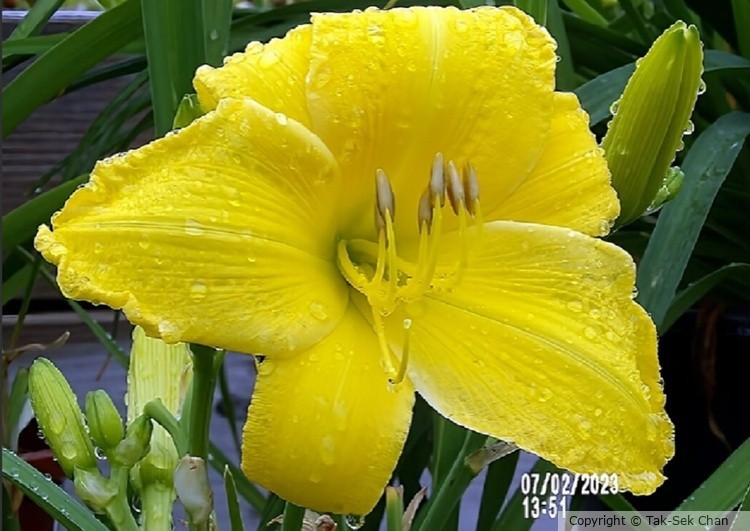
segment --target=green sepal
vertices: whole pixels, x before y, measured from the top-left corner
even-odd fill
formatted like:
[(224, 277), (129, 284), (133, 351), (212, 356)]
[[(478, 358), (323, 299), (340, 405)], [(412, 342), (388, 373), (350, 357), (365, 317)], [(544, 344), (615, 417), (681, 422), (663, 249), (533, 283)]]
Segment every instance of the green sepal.
[(125, 434), (122, 419), (108, 394), (103, 390), (97, 390), (88, 393), (86, 397), (86, 418), (88, 423), (90, 436), (94, 443), (106, 453), (115, 448), (123, 439)]
[(616, 225), (621, 226), (641, 217), (654, 202), (677, 152), (683, 147), (682, 137), (692, 129), (689, 119), (700, 91), (703, 68), (703, 52), (698, 30), (680, 21), (669, 28), (656, 40), (647, 54), (639, 61), (619, 101), (614, 104), (612, 109), (614, 116), (602, 144), (612, 177), (612, 185), (617, 190), (621, 203), (621, 213)]
[(96, 469), (96, 459), (93, 446), (86, 429), (83, 415), (73, 392), (65, 377), (47, 358), (37, 358), (30, 368), (28, 384), (32, 408), (40, 428), (60, 465), (69, 477), (73, 477), (75, 469)]

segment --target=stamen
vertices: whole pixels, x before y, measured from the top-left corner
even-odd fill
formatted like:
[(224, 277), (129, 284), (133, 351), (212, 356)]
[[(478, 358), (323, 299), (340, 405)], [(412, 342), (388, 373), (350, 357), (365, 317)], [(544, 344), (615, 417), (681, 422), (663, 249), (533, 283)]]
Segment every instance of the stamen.
[(444, 165), (443, 156), (441, 153), (437, 153), (433, 160), (429, 183), (429, 189), (431, 197), (438, 197), (440, 200), (440, 207), (444, 206), (446, 189), (444, 173)]
[(395, 377), (389, 380), (390, 383), (396, 385), (401, 383), (405, 377), (409, 359), (410, 330), (412, 325), (411, 319), (404, 319), (403, 326), (405, 332), (402, 353), (398, 371)]
[(375, 219), (376, 225), (379, 231), (384, 230), (386, 225), (386, 212), (390, 212), (391, 219), (395, 218), (395, 200), (393, 190), (388, 177), (382, 169), (376, 169), (376, 198)]
[(388, 289), (386, 301), (386, 306), (390, 307), (396, 304), (396, 290), (398, 286), (398, 277), (397, 268), (398, 256), (397, 258), (395, 235), (393, 224), (393, 220), (389, 212), (387, 212), (386, 219), (387, 252), (388, 262), (388, 272), (389, 276), (388, 285)]
[(463, 180), (463, 184), (466, 195), (466, 205), (468, 212), (475, 218), (479, 208), (479, 184), (475, 168), (468, 162), (464, 165)]
[(344, 240), (339, 240), (337, 247), (337, 257), (338, 265), (345, 277), (358, 291), (362, 292), (368, 284), (367, 278), (359, 270), (350, 259), (347, 249), (347, 242)]
[(449, 200), (454, 213), (458, 215), (459, 211), (465, 204), (465, 195), (462, 181), (458, 171), (453, 161), (449, 161), (448, 166), (448, 177), (447, 188)]
[(428, 186), (423, 193), (419, 201), (418, 214), (418, 222), (420, 233), (424, 231), (430, 232), (433, 218), (433, 205), (430, 187)]

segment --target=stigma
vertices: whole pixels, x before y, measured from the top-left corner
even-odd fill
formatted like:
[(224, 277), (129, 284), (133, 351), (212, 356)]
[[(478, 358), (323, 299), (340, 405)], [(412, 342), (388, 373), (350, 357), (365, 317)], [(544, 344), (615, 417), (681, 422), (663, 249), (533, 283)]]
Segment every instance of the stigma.
[[(416, 207), (418, 230), (418, 249), (415, 257), (407, 259), (399, 255), (394, 227), (395, 217), (395, 193), (386, 172), (378, 168), (375, 177), (374, 221), (377, 233), (377, 242), (359, 239), (339, 241), (337, 252), (338, 267), (348, 283), (365, 296), (372, 310), (373, 322), (391, 381), (396, 384), (403, 380), (408, 359), (408, 349), (411, 318), (404, 328), (405, 337), (401, 343), (402, 351), (398, 355), (389, 348), (385, 333), (384, 319), (402, 305), (408, 314), (409, 305), (431, 291), (449, 291), (457, 284), (466, 268), (469, 257), (481, 237), (482, 221), (477, 173), (468, 161), (460, 169), (454, 160), (445, 161), (442, 153), (437, 153), (433, 159), (426, 185)], [(440, 259), (441, 242), (447, 202), (450, 206), (450, 214), (457, 217), (460, 246), (459, 259), (452, 264)]]

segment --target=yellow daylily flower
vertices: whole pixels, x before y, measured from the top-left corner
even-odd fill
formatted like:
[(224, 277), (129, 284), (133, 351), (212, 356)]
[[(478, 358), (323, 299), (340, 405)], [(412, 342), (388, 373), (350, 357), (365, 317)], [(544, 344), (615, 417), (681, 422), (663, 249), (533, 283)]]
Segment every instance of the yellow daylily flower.
[(318, 511), (365, 514), (374, 506), (393, 470), (408, 431), (415, 390), (443, 415), (473, 430), (512, 442), (574, 472), (618, 473), (621, 487), (648, 494), (663, 482), (662, 467), (673, 454), (673, 428), (664, 411), (654, 327), (646, 312), (633, 301), (634, 265), (627, 252), (596, 238), (606, 233), (620, 210), (606, 165), (575, 95), (554, 92), (555, 45), (549, 34), (516, 8), (416, 8), (313, 15), (312, 21), (267, 44), (253, 43), (219, 68), (200, 67), (193, 82), (205, 115), (179, 131), (134, 151), (99, 162), (90, 180), (37, 235), (36, 246), (58, 269), (58, 282), (66, 295), (122, 308), (132, 322), (168, 342), (193, 342), (264, 355), (243, 435), (243, 472), (287, 500)]

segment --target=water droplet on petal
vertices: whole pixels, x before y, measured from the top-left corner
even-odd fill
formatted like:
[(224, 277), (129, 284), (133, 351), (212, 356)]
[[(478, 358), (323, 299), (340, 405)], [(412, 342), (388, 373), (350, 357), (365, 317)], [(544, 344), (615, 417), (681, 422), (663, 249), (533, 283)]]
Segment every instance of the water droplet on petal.
[(614, 116), (615, 116), (619, 110), (619, 108), (620, 100), (616, 100), (610, 105), (609, 110), (613, 117)]
[(706, 92), (706, 83), (701, 79), (698, 89), (697, 94), (700, 95)]
[(538, 397), (539, 402), (545, 402), (549, 400), (552, 396), (552, 391), (548, 388), (545, 387), (540, 390), (539, 399)]
[(572, 301), (567, 304), (567, 308), (572, 311), (575, 312), (581, 312), (583, 308), (582, 302), (578, 301)]
[(203, 225), (197, 221), (192, 219), (188, 219), (185, 223), (185, 234), (196, 236), (204, 234)]
[(275, 53), (270, 51), (266, 51), (260, 58), (258, 64), (263, 68), (269, 68), (276, 64), (279, 60), (279, 57)]
[(321, 321), (325, 321), (329, 318), (325, 307), (321, 302), (315, 301), (310, 303), (308, 307), (311, 316), (315, 319)]
[(323, 463), (330, 466), (334, 464), (335, 460), (335, 444), (332, 437), (327, 435), (323, 437), (321, 444), (321, 459)]
[(288, 124), (288, 118), (285, 114), (281, 113), (276, 113), (275, 116), (276, 121), (281, 125), (284, 126)]
[(207, 289), (206, 285), (200, 282), (196, 282), (191, 286), (190, 291), (190, 296), (192, 300), (197, 301), (204, 299), (207, 293)]
[(96, 254), (100, 254), (104, 251), (104, 247), (101, 243), (97, 242), (95, 243), (94, 244), (94, 253)]

